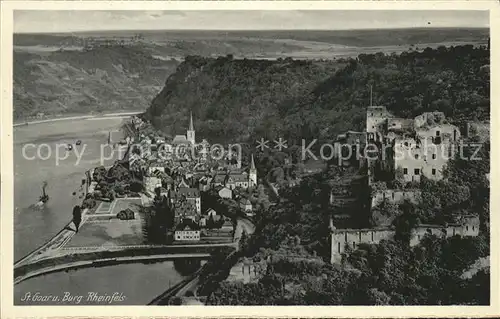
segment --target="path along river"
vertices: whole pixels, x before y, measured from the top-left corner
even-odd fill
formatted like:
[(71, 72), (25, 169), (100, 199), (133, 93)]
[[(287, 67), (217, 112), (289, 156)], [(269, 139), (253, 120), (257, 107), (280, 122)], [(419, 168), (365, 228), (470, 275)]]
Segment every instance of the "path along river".
[[(118, 131), (124, 119), (112, 118), (99, 119), (95, 118), (52, 122), (20, 126), (14, 128), (14, 251), (14, 260), (18, 260), (50, 239), (62, 229), (71, 219), (73, 205), (81, 204), (80, 187), (85, 171), (101, 164), (101, 145), (106, 145), (110, 130), (114, 140), (122, 137)], [(68, 273), (62, 272), (28, 280), (14, 287), (16, 305), (26, 293), (39, 291), (46, 294), (56, 294), (60, 295), (64, 292), (79, 294), (96, 291), (102, 293), (122, 292), (128, 296), (125, 304), (145, 304), (167, 288), (169, 283), (175, 284), (182, 278), (175, 270), (171, 261), (148, 265), (133, 264), (96, 268), (83, 269)], [(74, 149), (68, 153), (68, 158), (57, 162), (54, 153), (57, 145), (74, 144), (77, 140), (81, 140), (81, 146), (73, 145)], [(51, 199), (42, 210), (31, 208), (37, 203), (43, 181), (48, 181), (47, 192)], [(146, 293), (138, 287), (139, 283), (146, 285), (151, 293)], [(114, 159), (102, 161), (103, 165), (113, 164)], [(110, 148), (104, 148), (104, 155), (110, 156)], [(77, 163), (77, 154), (81, 154), (81, 160)], [(48, 157), (49, 147), (53, 154)], [(60, 146), (61, 156), (65, 154)], [(41, 153), (36, 155), (39, 148)], [(27, 144), (35, 145), (27, 147)]]

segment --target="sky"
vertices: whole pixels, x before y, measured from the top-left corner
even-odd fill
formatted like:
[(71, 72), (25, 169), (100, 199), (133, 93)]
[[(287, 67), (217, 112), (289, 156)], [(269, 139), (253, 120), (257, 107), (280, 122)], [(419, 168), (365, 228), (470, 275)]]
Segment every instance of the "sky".
[(417, 11), (413, 10), (403, 11), (377, 10), (368, 11), (354, 10), (350, 11), (344, 10), (329, 11), (325, 10), (308, 11), (304, 10), (252, 11), (101, 11), (59, 11), (37, 10), (27, 11), (15, 10), (14, 15), (14, 33), (39, 33), (114, 30), (277, 30), (305, 29), (320, 30), (377, 29), (384, 28), (439, 27), (489, 27), (489, 11)]

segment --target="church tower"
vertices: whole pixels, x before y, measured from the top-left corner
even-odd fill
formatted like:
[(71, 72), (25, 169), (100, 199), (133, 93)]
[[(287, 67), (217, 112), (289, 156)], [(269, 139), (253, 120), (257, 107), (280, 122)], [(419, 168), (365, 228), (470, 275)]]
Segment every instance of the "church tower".
[(255, 166), (253, 154), (251, 156), (251, 162), (249, 172), (249, 176), (250, 186), (256, 186), (257, 184), (257, 171)]
[(192, 112), (190, 114), (190, 120), (189, 129), (187, 130), (187, 134), (186, 139), (187, 137), (187, 141), (193, 145), (195, 144), (195, 132), (193, 123)]

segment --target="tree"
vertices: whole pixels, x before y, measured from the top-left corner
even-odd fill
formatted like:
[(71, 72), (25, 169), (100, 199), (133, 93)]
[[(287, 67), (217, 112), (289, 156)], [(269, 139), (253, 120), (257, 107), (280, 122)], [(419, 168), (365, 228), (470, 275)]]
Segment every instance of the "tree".
[(241, 234), (241, 236), (239, 240), (239, 250), (243, 251), (244, 253), (247, 249), (248, 244), (249, 238), (248, 240), (248, 235), (244, 229)]
[(386, 226), (391, 225), (394, 219), (398, 216), (400, 212), (397, 205), (393, 204), (386, 198), (384, 198), (383, 201), (373, 208), (371, 212), (371, 226)]
[(409, 245), (410, 240), (412, 236), (413, 229), (420, 223), (420, 221), (416, 212), (416, 207), (411, 201), (405, 200), (400, 206), (401, 214), (395, 218), (393, 224), (396, 229), (395, 239)]
[(214, 228), (215, 228), (215, 222), (214, 218), (212, 214), (211, 213), (207, 221), (207, 228), (211, 229)]
[(80, 206), (76, 205), (73, 209), (73, 218), (72, 220), (75, 226), (75, 231), (78, 232), (79, 226), (81, 222), (81, 210)]
[(376, 288), (369, 288), (367, 292), (366, 301), (371, 305), (389, 305), (390, 303), (391, 298), (384, 292)]

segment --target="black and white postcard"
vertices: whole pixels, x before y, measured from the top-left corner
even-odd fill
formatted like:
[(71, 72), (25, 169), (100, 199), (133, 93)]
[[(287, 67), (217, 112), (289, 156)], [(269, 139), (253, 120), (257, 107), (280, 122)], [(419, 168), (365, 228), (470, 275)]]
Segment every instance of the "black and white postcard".
[(498, 93), (498, 37), (493, 35), (499, 7), (495, 2), (460, 3), (392, 2), (390, 8), (362, 2), (324, 3), (244, 3), (80, 2), (22, 2), (2, 2), (2, 317), (64, 316), (101, 314), (127, 316), (150, 315), (309, 316), (464, 316), (499, 315), (498, 290), (498, 220), (492, 142)]

